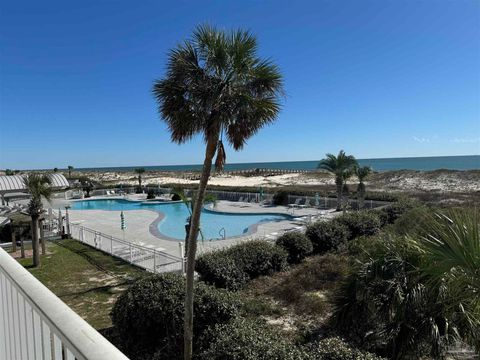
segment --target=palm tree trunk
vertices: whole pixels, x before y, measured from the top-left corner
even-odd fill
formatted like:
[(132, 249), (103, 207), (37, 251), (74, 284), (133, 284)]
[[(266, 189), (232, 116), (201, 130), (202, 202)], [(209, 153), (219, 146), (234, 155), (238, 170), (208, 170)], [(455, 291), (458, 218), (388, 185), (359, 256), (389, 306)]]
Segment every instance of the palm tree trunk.
[(211, 136), (208, 140), (206, 148), (206, 152), (197, 194), (197, 198), (194, 204), (190, 224), (190, 230), (187, 245), (187, 258), (186, 281), (185, 311), (184, 326), (184, 359), (189, 360), (192, 358), (193, 348), (193, 296), (195, 259), (201, 212), (203, 205), (207, 183), (210, 176), (212, 164), (212, 160), (214, 156), (218, 140), (218, 136)]
[(22, 234), (20, 234), (20, 238), (21, 250), (21, 258), (25, 258), (25, 251), (24, 240)]
[(40, 266), (41, 264), (39, 248), (40, 246), (39, 242), (38, 229), (38, 216), (32, 216), (32, 239), (33, 261), (33, 266), (36, 267)]
[(40, 240), (42, 255), (45, 255), (46, 253), (46, 246), (44, 236), (44, 232), (42, 222), (42, 220), (39, 220), (40, 234)]
[(358, 197), (358, 207), (359, 209), (363, 209), (364, 208), (365, 198), (365, 186), (364, 184), (360, 182), (358, 186), (358, 191), (357, 189)]
[(14, 225), (10, 224), (11, 237), (12, 245), (12, 251), (15, 253), (17, 251), (16, 242), (15, 231), (13, 230), (13, 226)]
[(342, 208), (343, 187), (343, 180), (338, 178), (336, 179), (337, 197), (336, 211), (340, 211)]
[(142, 179), (140, 174), (138, 177), (139, 187), (139, 189), (142, 189)]

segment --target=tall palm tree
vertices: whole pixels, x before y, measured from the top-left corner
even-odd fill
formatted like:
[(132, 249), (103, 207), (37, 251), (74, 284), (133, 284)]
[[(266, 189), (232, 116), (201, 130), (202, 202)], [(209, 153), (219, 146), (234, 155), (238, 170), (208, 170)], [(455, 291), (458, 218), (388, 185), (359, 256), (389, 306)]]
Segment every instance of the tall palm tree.
[(352, 174), (353, 169), (357, 163), (356, 158), (352, 155), (346, 155), (344, 150), (340, 150), (337, 156), (330, 153), (326, 154), (326, 158), (322, 159), (319, 163), (317, 168), (326, 170), (335, 175), (335, 180), (337, 192), (337, 211), (342, 210), (342, 201), (344, 189), (344, 185), (346, 181)]
[(367, 166), (359, 167), (361, 166), (355, 166), (354, 172), (357, 177), (359, 182), (357, 188), (357, 192), (358, 208), (361, 209), (364, 207), (366, 188), (364, 183), (365, 179), (369, 176), (372, 171), (371, 167)]
[(145, 169), (143, 168), (137, 168), (134, 170), (138, 175), (139, 189), (143, 188), (142, 187), (142, 174), (145, 173)]
[(28, 212), (31, 217), (32, 223), (32, 234), (33, 264), (35, 268), (41, 265), (40, 257), (38, 228), (39, 224), (39, 219), (44, 210), (43, 211), (42, 196), (49, 202), (52, 192), (50, 185), (51, 181), (47, 176), (36, 173), (30, 173), (24, 180), (26, 188), (31, 197), (28, 207)]
[(184, 356), (186, 360), (192, 358), (193, 321), (193, 289), (195, 258), (201, 211), (215, 153), (217, 153), (215, 164), (217, 170), (221, 170), (226, 160), (222, 139), (224, 134), (227, 141), (235, 150), (240, 150), (245, 145), (246, 141), (264, 126), (274, 121), (280, 110), (280, 97), (283, 91), (283, 82), (278, 67), (269, 60), (261, 59), (257, 54), (257, 40), (250, 32), (240, 30), (228, 32), (218, 30), (209, 26), (199, 26), (194, 32), (192, 38), (179, 45), (169, 53), (166, 78), (154, 82), (153, 93), (158, 102), (160, 115), (167, 124), (173, 142), (183, 143), (200, 133), (206, 144), (204, 163), (192, 214), (187, 249), (187, 262), (185, 312), (185, 339)]
[(71, 178), (71, 173), (74, 168), (74, 167), (70, 165), (69, 164), (68, 169), (69, 178)]

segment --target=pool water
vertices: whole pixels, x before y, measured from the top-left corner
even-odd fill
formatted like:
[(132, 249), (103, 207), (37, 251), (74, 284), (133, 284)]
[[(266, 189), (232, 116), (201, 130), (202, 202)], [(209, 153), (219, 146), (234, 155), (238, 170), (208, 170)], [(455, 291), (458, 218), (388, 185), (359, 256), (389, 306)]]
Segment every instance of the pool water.
[[(180, 202), (176, 203), (152, 204), (125, 200), (121, 199), (102, 199), (98, 200), (85, 200), (72, 202), (72, 210), (106, 210), (117, 211), (140, 210), (152, 210), (164, 214), (164, 217), (158, 226), (159, 232), (167, 237), (182, 240), (185, 238), (185, 223), (190, 214), (185, 204)], [(224, 232), (220, 229), (224, 228), (226, 237), (230, 237), (242, 235), (247, 233), (250, 226), (259, 223), (278, 221), (286, 220), (292, 218), (288, 215), (263, 213), (264, 214), (245, 214), (221, 213), (203, 209), (201, 219), (201, 232), (205, 240), (221, 239)], [(126, 222), (128, 227), (128, 212), (124, 213)]]

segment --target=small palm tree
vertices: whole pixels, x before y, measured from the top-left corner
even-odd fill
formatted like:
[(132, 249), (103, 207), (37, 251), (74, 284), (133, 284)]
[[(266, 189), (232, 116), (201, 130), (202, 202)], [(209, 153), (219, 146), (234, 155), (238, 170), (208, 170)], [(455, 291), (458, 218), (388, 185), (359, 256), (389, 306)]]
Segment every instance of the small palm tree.
[(134, 170), (138, 175), (139, 189), (143, 188), (142, 187), (142, 174), (144, 174), (146, 170), (143, 168), (137, 168)]
[(31, 196), (28, 206), (28, 213), (31, 217), (32, 221), (32, 234), (33, 264), (35, 268), (41, 265), (40, 257), (38, 228), (39, 226), (39, 219), (44, 210), (43, 211), (42, 196), (49, 202), (52, 192), (50, 185), (51, 181), (47, 176), (36, 173), (30, 173), (24, 180), (26, 189)]
[(426, 282), (430, 287), (442, 289), (444, 296), (442, 300), (451, 316), (450, 322), (454, 319), (460, 322), (459, 330), (465, 339), (480, 352), (480, 216), (477, 209), (454, 209), (431, 216), (424, 225), (428, 235), (422, 237), (412, 236), (408, 239), (421, 251), (424, 260), (420, 266), (420, 270)]
[(221, 170), (226, 160), (222, 139), (223, 133), (234, 150), (240, 150), (245, 145), (246, 141), (264, 126), (274, 121), (280, 110), (280, 97), (283, 93), (282, 78), (278, 68), (271, 61), (257, 57), (257, 39), (249, 32), (240, 30), (227, 33), (208, 26), (200, 26), (194, 31), (193, 38), (179, 45), (169, 53), (166, 78), (155, 82), (153, 92), (159, 104), (159, 112), (169, 128), (173, 142), (184, 143), (197, 134), (201, 134), (206, 144), (204, 163), (191, 219), (191, 224), (187, 247), (187, 264), (185, 314), (185, 339), (184, 356), (186, 360), (192, 358), (193, 321), (193, 288), (195, 259), (201, 212), (204, 201), (206, 188), (211, 171), (213, 157), (217, 154), (215, 165), (217, 170)]
[(346, 155), (344, 151), (341, 149), (337, 156), (330, 153), (326, 154), (326, 158), (321, 160), (317, 168), (326, 170), (335, 175), (335, 180), (337, 192), (337, 211), (342, 210), (342, 201), (344, 190), (344, 185), (347, 179), (352, 176), (353, 170), (357, 162), (353, 155)]
[(357, 187), (357, 192), (358, 208), (361, 209), (364, 207), (366, 188), (365, 184), (364, 183), (365, 179), (369, 176), (372, 171), (371, 167), (367, 166), (359, 167), (360, 166), (355, 166), (354, 172), (358, 179), (359, 183)]
[(70, 165), (68, 167), (68, 173), (70, 179), (71, 177), (71, 173), (74, 169), (74, 167)]

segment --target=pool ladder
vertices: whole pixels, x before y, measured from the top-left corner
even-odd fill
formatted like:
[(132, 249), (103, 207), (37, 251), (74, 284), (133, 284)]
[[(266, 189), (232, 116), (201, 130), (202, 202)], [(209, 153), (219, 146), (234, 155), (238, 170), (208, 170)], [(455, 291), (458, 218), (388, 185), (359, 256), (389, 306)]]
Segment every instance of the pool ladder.
[(219, 234), (224, 241), (226, 238), (226, 231), (224, 227), (223, 227), (219, 230)]

